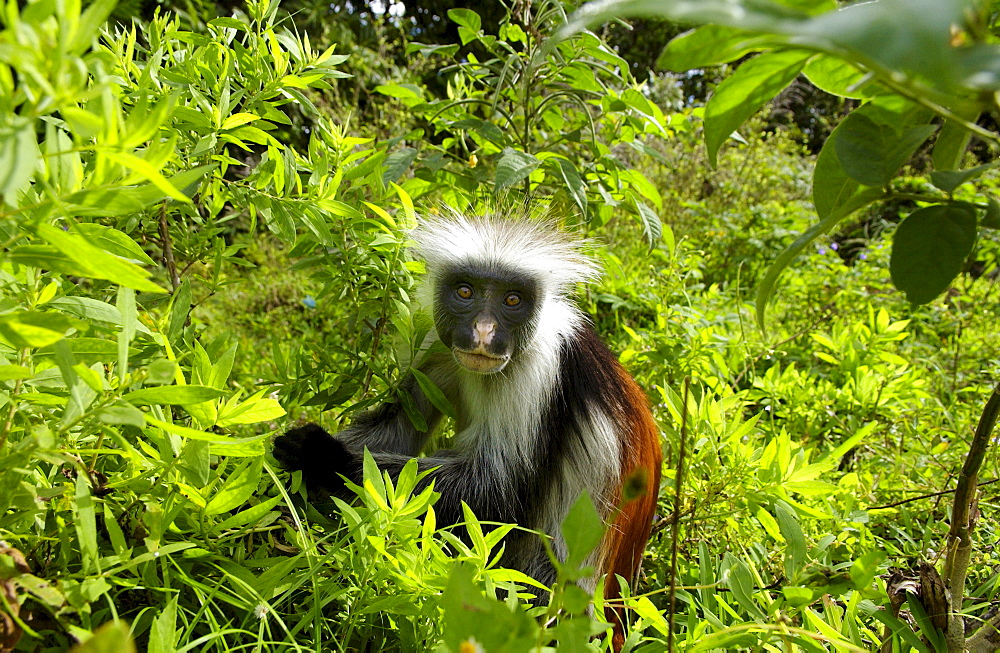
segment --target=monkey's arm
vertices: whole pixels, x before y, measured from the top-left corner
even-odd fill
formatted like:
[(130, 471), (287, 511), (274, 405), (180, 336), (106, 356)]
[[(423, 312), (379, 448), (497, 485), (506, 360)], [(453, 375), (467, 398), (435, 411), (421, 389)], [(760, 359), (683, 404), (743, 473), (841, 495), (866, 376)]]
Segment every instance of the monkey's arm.
[[(420, 472), (432, 470), (418, 485), (415, 492), (419, 492), (433, 481), (435, 489), (441, 496), (435, 506), (438, 523), (443, 526), (457, 523), (463, 520), (462, 502), (468, 503), (479, 519), (486, 521), (517, 522), (521, 518), (522, 502), (517, 496), (515, 483), (508, 479), (503, 483), (497, 478), (495, 465), (479, 464), (476, 460), (441, 452), (433, 456), (417, 459)], [(343, 477), (358, 485), (363, 483), (363, 452), (356, 452), (315, 424), (308, 424), (289, 431), (275, 440), (274, 455), (286, 468), (302, 470), (305, 481), (310, 489), (319, 489), (347, 499), (351, 493), (345, 488)], [(413, 457), (389, 452), (371, 451), (372, 455), (380, 470), (388, 472), (395, 479), (403, 467)]]

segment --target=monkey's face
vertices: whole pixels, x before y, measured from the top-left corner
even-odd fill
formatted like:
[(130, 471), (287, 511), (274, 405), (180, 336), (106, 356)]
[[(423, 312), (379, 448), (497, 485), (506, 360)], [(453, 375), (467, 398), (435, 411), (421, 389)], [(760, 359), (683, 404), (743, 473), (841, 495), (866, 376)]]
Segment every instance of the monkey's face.
[(524, 275), (491, 267), (470, 266), (456, 269), (442, 276), (438, 281), (435, 300), (435, 324), (441, 341), (451, 349), (456, 360), (464, 369), (485, 374), (500, 372), (522, 350), (530, 338), (538, 308), (537, 283)]

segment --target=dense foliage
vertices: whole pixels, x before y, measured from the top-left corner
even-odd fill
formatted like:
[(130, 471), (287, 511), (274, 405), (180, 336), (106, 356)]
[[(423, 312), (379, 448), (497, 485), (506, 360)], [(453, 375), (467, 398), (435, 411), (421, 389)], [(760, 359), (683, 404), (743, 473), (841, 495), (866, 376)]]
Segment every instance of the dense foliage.
[[(643, 577), (628, 598), (628, 650), (994, 650), (1000, 589), (992, 429), (997, 417), (998, 215), (993, 153), (998, 61), (996, 12), (991, 2), (879, 0), (838, 10), (833, 1), (611, 0), (578, 10), (554, 0), (524, 3), (486, 21), (468, 8), (447, 11), (456, 43), (420, 43), (385, 16), (364, 27), (395, 47), (346, 49), (333, 28), (291, 29), (309, 6), (257, 0), (218, 18), (209, 2), (128, 24), (111, 1), (39, 0), (0, 9), (0, 563), (0, 650), (450, 650), (609, 649), (600, 596), (589, 597), (574, 583), (602, 528), (585, 500), (563, 524), (570, 552), (552, 589), (496, 564), (507, 525), (482, 525), (470, 511), (461, 532), (436, 527), (433, 491), (415, 494), (416, 466), (391, 480), (369, 464), (355, 504), (309, 505), (299, 477), (280, 470), (268, 454), (270, 437), (299, 418), (319, 419), (333, 431), (358, 410), (395, 398), (418, 421), (398, 386), (431, 322), (410, 299), (422, 269), (406, 250), (407, 229), (443, 205), (483, 212), (531, 201), (591, 238), (607, 274), (579, 300), (650, 397), (664, 434), (665, 478)], [(674, 71), (729, 65), (705, 107), (692, 105), (667, 74), (637, 82), (622, 56), (584, 25), (631, 14), (703, 25), (670, 41), (659, 62)], [(845, 100), (846, 114), (814, 158), (804, 146), (816, 137), (753, 115), (790, 84), (810, 84)], [(524, 601), (526, 593), (549, 595), (546, 606)]]

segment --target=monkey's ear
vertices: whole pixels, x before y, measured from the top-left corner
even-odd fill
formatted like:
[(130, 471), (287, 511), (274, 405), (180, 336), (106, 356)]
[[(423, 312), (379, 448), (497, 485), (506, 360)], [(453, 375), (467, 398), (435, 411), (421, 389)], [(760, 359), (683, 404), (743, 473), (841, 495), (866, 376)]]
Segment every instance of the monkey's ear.
[(345, 488), (341, 474), (349, 474), (352, 468), (357, 466), (354, 455), (339, 441), (317, 424), (311, 423), (290, 430), (274, 440), (273, 455), (284, 468), (291, 470), (301, 470), (307, 486), (311, 489), (322, 489), (337, 495), (344, 494)]

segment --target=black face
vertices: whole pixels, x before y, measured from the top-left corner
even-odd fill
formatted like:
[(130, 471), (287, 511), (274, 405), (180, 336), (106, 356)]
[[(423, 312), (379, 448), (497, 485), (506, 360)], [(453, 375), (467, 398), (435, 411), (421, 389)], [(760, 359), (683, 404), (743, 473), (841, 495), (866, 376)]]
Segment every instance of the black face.
[(538, 309), (538, 284), (525, 275), (490, 267), (470, 267), (454, 269), (439, 280), (435, 300), (435, 319), (437, 330), (442, 342), (451, 349), (460, 364), (470, 370), (483, 373), (499, 372), (525, 346), (531, 334), (532, 324)]

